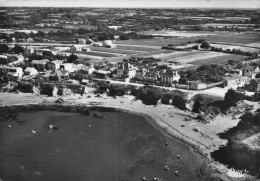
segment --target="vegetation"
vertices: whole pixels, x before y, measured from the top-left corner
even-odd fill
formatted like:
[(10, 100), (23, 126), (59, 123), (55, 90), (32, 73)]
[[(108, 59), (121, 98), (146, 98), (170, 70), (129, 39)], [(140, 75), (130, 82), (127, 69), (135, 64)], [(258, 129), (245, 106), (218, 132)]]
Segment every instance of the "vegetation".
[(73, 54), (72, 54), (68, 57), (67, 61), (68, 63), (72, 63), (76, 61), (78, 58), (78, 56)]
[(12, 50), (13, 52), (17, 54), (22, 53), (23, 55), (24, 51), (24, 48), (19, 45), (15, 45), (15, 46)]
[(16, 89), (22, 92), (29, 93), (31, 93), (33, 89), (33, 85), (34, 86), (32, 83), (28, 82), (26, 82), (20, 81), (17, 86)]
[(226, 70), (221, 66), (214, 64), (210, 64), (212, 65), (203, 65), (197, 69), (195, 70), (190, 70), (185, 72), (181, 72), (181, 76), (182, 78), (186, 78), (190, 80), (190, 81), (194, 81), (199, 80), (202, 82), (207, 83), (214, 83), (218, 82), (223, 81), (224, 74), (226, 73)]
[(0, 54), (4, 53), (8, 53), (9, 51), (9, 47), (8, 46), (4, 44), (0, 44)]

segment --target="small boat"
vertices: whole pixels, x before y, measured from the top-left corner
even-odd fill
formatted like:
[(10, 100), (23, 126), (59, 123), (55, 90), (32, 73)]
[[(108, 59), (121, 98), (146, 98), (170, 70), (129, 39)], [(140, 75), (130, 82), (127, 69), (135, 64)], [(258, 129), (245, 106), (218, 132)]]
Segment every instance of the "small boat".
[(167, 172), (169, 170), (169, 166), (165, 166), (164, 168)]
[(145, 177), (143, 177), (142, 179), (143, 181), (147, 181), (149, 180)]
[(153, 180), (156, 181), (163, 181), (163, 179), (154, 177)]
[(174, 172), (176, 176), (179, 176), (180, 175), (178, 171), (176, 171)]
[(49, 129), (53, 129), (54, 127), (52, 124), (48, 126)]
[(35, 130), (31, 130), (31, 131), (34, 135), (36, 132)]
[(9, 128), (11, 128), (11, 125), (8, 125)]
[(181, 159), (181, 155), (177, 155), (176, 157), (177, 159)]

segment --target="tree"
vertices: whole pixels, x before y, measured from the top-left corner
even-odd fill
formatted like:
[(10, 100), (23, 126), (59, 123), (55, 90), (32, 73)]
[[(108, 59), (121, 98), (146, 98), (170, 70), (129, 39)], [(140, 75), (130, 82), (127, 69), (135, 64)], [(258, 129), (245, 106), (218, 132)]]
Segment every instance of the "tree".
[(242, 100), (242, 99), (244, 95), (235, 91), (236, 90), (230, 89), (229, 89), (227, 93), (226, 93), (224, 98), (225, 104), (227, 107), (228, 108), (234, 106), (236, 106), (236, 103), (241, 100)]
[(22, 53), (24, 53), (24, 48), (19, 45), (15, 45), (15, 46), (12, 50), (13, 52), (17, 54)]
[(130, 39), (129, 35), (125, 34), (121, 34), (123, 35), (119, 35), (120, 40), (129, 40)]
[(185, 100), (182, 96), (176, 95), (174, 95), (172, 99), (174, 99), (172, 101), (172, 105), (173, 105), (178, 108), (182, 110), (186, 110), (187, 109), (186, 105), (186, 101)]
[(196, 100), (194, 103), (193, 107), (192, 112), (199, 113), (201, 108), (201, 104), (199, 100)]
[(51, 51), (43, 51), (42, 54), (43, 56), (47, 56), (52, 57), (53, 55)]
[(8, 46), (4, 44), (0, 44), (0, 53), (8, 53), (9, 51), (9, 47)]
[(67, 61), (68, 63), (72, 63), (76, 61), (78, 58), (78, 56), (73, 54), (72, 54), (68, 57)]
[(211, 47), (209, 43), (205, 41), (206, 42), (203, 42), (200, 46), (200, 48), (209, 49)]

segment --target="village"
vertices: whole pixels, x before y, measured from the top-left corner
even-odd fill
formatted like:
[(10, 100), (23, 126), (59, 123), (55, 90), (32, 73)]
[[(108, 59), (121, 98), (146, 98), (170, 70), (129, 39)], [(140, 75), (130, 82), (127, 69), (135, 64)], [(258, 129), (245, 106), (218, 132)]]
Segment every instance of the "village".
[[(100, 42), (94, 42), (89, 38), (83, 39), (77, 39), (78, 44), (74, 44), (70, 46), (51, 46), (47, 47), (27, 46), (23, 47), (19, 45), (13, 46), (8, 53), (3, 53), (0, 57), (1, 66), (0, 67), (1, 82), (4, 83), (22, 81), (33, 82), (37, 79), (40, 79), (44, 82), (58, 81), (61, 82), (68, 82), (76, 84), (93, 85), (93, 82), (102, 81), (116, 81), (131, 84), (150, 85), (172, 87), (180, 89), (199, 90), (209, 89), (215, 86), (230, 89), (236, 89), (254, 81), (257, 85), (256, 93), (260, 91), (260, 70), (258, 64), (254, 63), (239, 63), (239, 66), (233, 63), (227, 65), (201, 65), (206, 69), (211, 66), (216, 69), (223, 69), (224, 72), (218, 75), (214, 72), (208, 72), (207, 77), (213, 77), (211, 80), (202, 78), (201, 76), (187, 78), (187, 74), (197, 70), (200, 66), (188, 66), (184, 63), (175, 63), (177, 66), (166, 66), (160, 58), (148, 57), (147, 56), (124, 58), (114, 61), (109, 61), (91, 62), (89, 57), (82, 56), (81, 52), (91, 52), (90, 48), (95, 47), (115, 48), (116, 46), (111, 39)], [(13, 52), (18, 50), (21, 53), (16, 54)], [(219, 78), (214, 79), (214, 75)]]

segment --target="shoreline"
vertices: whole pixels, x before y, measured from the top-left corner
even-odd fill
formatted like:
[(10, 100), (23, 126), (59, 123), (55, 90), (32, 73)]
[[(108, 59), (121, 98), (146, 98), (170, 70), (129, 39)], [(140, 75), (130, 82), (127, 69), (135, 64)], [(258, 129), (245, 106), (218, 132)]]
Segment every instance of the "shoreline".
[[(222, 173), (222, 178), (224, 174), (225, 180), (234, 180), (227, 176), (227, 167), (218, 162), (214, 161), (211, 157), (210, 153), (211, 153), (227, 143), (227, 140), (221, 140), (217, 134), (226, 130), (236, 125), (239, 121), (237, 120), (231, 124), (223, 126), (221, 129), (216, 122), (212, 125), (203, 124), (194, 119), (190, 121), (184, 121), (185, 118), (189, 118), (192, 116), (190, 112), (181, 111), (172, 106), (166, 105), (148, 106), (141, 103), (141, 101), (134, 101), (132, 96), (117, 97), (116, 99), (102, 95), (102, 97), (95, 97), (92, 94), (90, 99), (85, 96), (75, 95), (64, 97), (65, 103), (60, 104), (64, 106), (76, 106), (97, 107), (113, 108), (122, 111), (126, 111), (141, 115), (153, 126), (169, 136), (185, 144), (209, 161), (211, 169), (218, 173)], [(4, 101), (0, 101), (0, 106), (15, 106), (38, 105), (48, 106), (55, 105), (59, 106), (60, 105), (53, 102), (58, 99), (57, 98), (41, 96), (34, 96), (31, 94), (20, 93), (22, 94), (0, 93), (0, 98), (5, 94), (9, 94), (10, 97), (6, 97)], [(226, 116), (217, 118), (213, 122), (215, 121), (228, 119), (232, 120), (231, 117)], [(192, 131), (193, 126), (190, 125), (195, 125), (199, 128), (199, 132)], [(27, 103), (21, 103), (23, 96), (27, 101)], [(13, 98), (18, 96), (21, 100), (14, 100)], [(183, 128), (182, 125), (186, 125)]]

